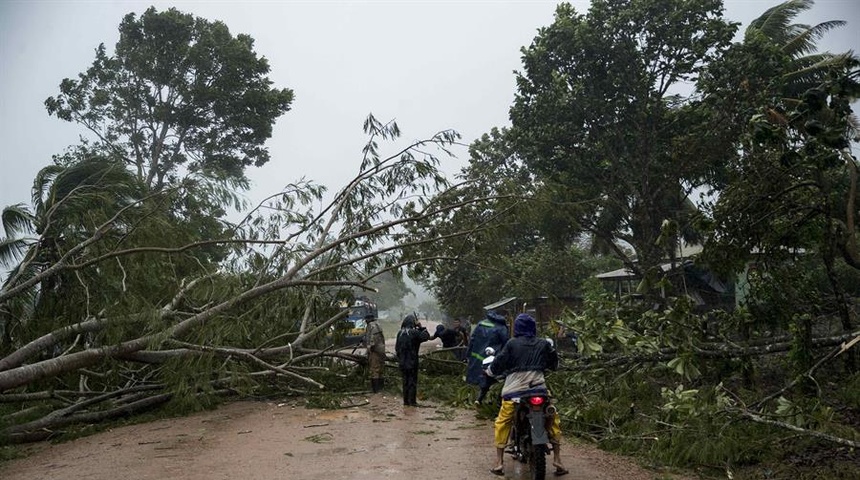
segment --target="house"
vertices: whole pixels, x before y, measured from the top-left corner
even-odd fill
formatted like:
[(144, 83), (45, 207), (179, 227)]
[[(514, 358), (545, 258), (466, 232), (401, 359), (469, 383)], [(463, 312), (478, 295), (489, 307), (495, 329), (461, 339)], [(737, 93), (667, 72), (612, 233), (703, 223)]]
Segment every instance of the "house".
[(518, 313), (527, 313), (536, 319), (539, 332), (555, 335), (558, 333), (558, 327), (554, 321), (565, 310), (579, 310), (582, 306), (582, 296), (556, 297), (543, 296), (527, 299), (521, 299), (517, 297), (508, 297), (483, 307), (486, 312), (493, 310), (497, 311), (504, 310), (508, 311), (510, 333), (512, 334), (513, 320)]
[[(670, 262), (664, 263), (659, 266), (662, 275), (666, 276), (678, 292), (682, 292), (694, 301), (697, 311), (704, 312), (717, 309), (726, 310), (733, 310), (735, 306), (735, 289), (732, 283), (719, 278), (712, 271), (696, 265), (692, 259), (684, 259), (676, 262)], [(628, 268), (622, 268), (596, 275), (616, 296), (620, 300), (641, 298), (636, 289), (643, 278)], [(667, 295), (663, 290), (662, 295)]]

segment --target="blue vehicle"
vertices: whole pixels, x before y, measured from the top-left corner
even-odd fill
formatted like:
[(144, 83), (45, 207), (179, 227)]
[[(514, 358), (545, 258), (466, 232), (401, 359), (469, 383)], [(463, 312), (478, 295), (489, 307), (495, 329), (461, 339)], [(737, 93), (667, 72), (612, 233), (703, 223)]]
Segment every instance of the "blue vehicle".
[(378, 310), (376, 304), (366, 297), (357, 297), (352, 305), (345, 307), (349, 312), (345, 320), (346, 325), (343, 326), (344, 335), (343, 336), (343, 343), (347, 345), (358, 344), (363, 340), (367, 325), (365, 319), (368, 313), (378, 317)]

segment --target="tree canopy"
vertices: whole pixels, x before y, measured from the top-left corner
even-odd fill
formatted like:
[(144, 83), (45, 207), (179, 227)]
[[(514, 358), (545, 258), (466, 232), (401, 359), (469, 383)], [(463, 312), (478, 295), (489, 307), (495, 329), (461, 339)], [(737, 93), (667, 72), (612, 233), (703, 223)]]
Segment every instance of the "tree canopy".
[(625, 258), (630, 268), (648, 270), (658, 264), (676, 243), (660, 246), (657, 241), (666, 222), (680, 226), (675, 229), (688, 232), (688, 195), (707, 167), (700, 159), (692, 156), (682, 142), (699, 123), (685, 105), (685, 100), (671, 92), (681, 82), (695, 80), (706, 63), (728, 45), (736, 26), (722, 20), (720, 0), (672, 1), (642, 0), (594, 0), (588, 13), (583, 15), (567, 4), (558, 5), (553, 24), (541, 29), (531, 45), (523, 49), (523, 71), (517, 74), (517, 94), (510, 112), (514, 143), (525, 164), (547, 182), (557, 183), (560, 204), (577, 202), (571, 218), (577, 230), (589, 233), (608, 246), (623, 241), (634, 247), (637, 263)]
[(264, 165), (270, 158), (264, 143), (271, 136), (274, 121), (291, 107), (293, 92), (289, 89), (273, 89), (268, 61), (254, 52), (254, 40), (246, 34), (233, 35), (225, 24), (183, 13), (173, 8), (160, 12), (151, 6), (139, 17), (133, 13), (126, 15), (119, 26), (120, 38), (111, 54), (102, 43), (97, 49), (94, 63), (76, 79), (63, 79), (58, 95), (45, 101), (48, 112), (61, 119), (82, 125), (94, 135), (94, 141), (84, 143), (79, 150), (102, 154), (124, 162), (149, 189), (158, 190), (176, 182), (186, 173), (202, 173), (210, 177), (244, 183), (244, 168)]
[[(514, 296), (529, 299), (544, 297), (570, 297), (579, 294), (584, 279), (604, 269), (617, 267), (619, 262), (600, 256), (593, 256), (580, 237), (566, 227), (568, 210), (558, 207), (557, 199), (541, 180), (528, 169), (511, 144), (509, 129), (495, 129), (471, 143), (469, 164), (460, 172), (459, 179), (464, 187), (437, 199), (440, 204), (461, 206), (444, 216), (413, 230), (417, 236), (438, 235), (441, 241), (416, 249), (420, 256), (438, 258), (433, 262), (426, 262), (415, 266), (445, 311), (454, 316), (483, 317), (482, 306), (502, 298)], [(466, 230), (470, 234), (447, 237), (450, 233)]]

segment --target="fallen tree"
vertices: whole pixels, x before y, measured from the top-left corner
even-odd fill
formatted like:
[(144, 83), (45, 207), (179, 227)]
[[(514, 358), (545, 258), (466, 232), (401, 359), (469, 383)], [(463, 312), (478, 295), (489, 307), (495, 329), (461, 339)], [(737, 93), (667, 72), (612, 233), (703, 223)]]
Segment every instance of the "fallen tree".
[[(148, 245), (136, 236), (158, 212), (154, 196), (115, 199), (91, 176), (54, 203), (67, 205), (82, 201), (74, 196), (96, 193), (116, 203), (112, 211), (105, 206), (104, 218), (72, 245), (49, 240), (50, 229), (29, 243), (29, 249), (0, 290), (0, 305), (7, 316), (6, 328), (16, 332), (0, 353), (0, 409), (4, 413), (0, 435), (5, 443), (44, 439), (73, 424), (94, 422), (132, 414), (172, 401), (206, 405), (212, 397), (225, 392), (248, 394), (262, 390), (325, 389), (336, 365), (365, 363), (364, 356), (331, 347), (331, 331), (345, 313), (335, 301), (354, 289), (371, 289), (368, 282), (378, 275), (431, 259), (404, 256), (404, 250), (439, 240), (432, 236), (422, 237), (409, 227), (485, 199), (440, 204), (437, 200), (463, 186), (450, 184), (438, 170), (439, 158), (428, 150), (435, 147), (444, 154), (459, 136), (448, 130), (403, 147), (385, 158), (377, 153), (379, 140), (394, 140), (400, 135), (395, 123), (382, 124), (370, 115), (364, 126), (369, 138), (357, 175), (326, 203), (324, 188), (302, 181), (263, 201), (230, 229), (231, 237), (172, 245), (169, 238)], [(46, 300), (62, 292), (71, 278), (78, 297), (72, 300), (89, 314), (77, 321), (58, 309), (48, 321), (41, 314), (47, 310)], [(214, 246), (227, 250), (221, 261), (213, 261), (201, 252)], [(35, 300), (35, 315), (23, 316), (20, 305)], [(54, 247), (49, 265), (43, 262), (46, 244)], [(51, 217), (62, 209), (48, 211), (48, 224), (67, 220)], [(474, 229), (445, 233), (447, 237), (474, 233)]]

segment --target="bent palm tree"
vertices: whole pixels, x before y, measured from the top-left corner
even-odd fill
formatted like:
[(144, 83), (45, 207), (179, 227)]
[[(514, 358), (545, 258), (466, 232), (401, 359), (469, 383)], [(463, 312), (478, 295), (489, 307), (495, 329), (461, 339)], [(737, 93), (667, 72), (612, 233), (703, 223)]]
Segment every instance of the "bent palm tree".
[(94, 158), (66, 166), (54, 165), (43, 168), (36, 177), (32, 192), (33, 210), (20, 203), (3, 209), (2, 218), (5, 237), (0, 240), (0, 263), (9, 269), (0, 288), (0, 329), (3, 333), (3, 347), (12, 346), (12, 331), (18, 328), (27, 328), (39, 307), (52, 297), (60, 297), (74, 283), (59, 270), (51, 273), (50, 268), (60, 263), (65, 253), (92, 235), (94, 227), (139, 196), (140, 189), (133, 178), (122, 166), (108, 160)]
[(844, 70), (857, 57), (850, 51), (838, 54), (827, 52), (817, 52), (817, 42), (830, 30), (844, 26), (847, 22), (840, 20), (831, 20), (813, 26), (791, 23), (798, 15), (814, 6), (814, 0), (790, 0), (769, 9), (750, 23), (745, 32), (745, 42), (749, 42), (755, 35), (762, 35), (779, 48), (789, 61), (782, 73), (785, 88), (784, 95), (790, 98), (797, 98), (808, 90), (821, 84), (833, 69)]

